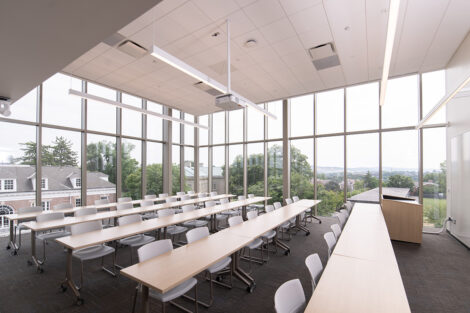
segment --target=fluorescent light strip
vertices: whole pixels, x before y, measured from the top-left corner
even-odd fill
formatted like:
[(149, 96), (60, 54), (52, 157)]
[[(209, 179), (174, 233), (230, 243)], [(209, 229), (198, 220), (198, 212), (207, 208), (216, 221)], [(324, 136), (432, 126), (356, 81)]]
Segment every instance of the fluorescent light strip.
[(73, 89), (69, 89), (69, 95), (76, 96), (85, 99), (96, 101), (115, 106), (121, 108), (123, 108), (149, 115), (155, 116), (166, 120), (183, 124), (190, 126), (204, 129), (208, 129), (208, 127), (203, 125), (180, 119), (170, 116), (146, 110), (122, 103), (104, 98), (94, 95), (78, 91)]
[[(214, 80), (205, 74), (192, 67), (186, 63), (177, 58), (158, 47), (154, 45), (151, 55), (160, 60), (175, 68), (196, 79), (208, 85), (222, 93), (226, 94), (227, 87), (220, 83)], [(274, 119), (278, 119), (275, 115), (253, 103), (235, 92), (231, 91), (231, 94), (241, 99), (245, 104), (245, 106), (250, 106), (255, 109), (259, 111), (265, 115)]]
[(390, 0), (387, 34), (385, 52), (381, 84), (380, 93), (380, 106), (384, 106), (387, 85), (393, 48), (395, 38), (398, 19), (400, 0)]
[(451, 100), (455, 97), (457, 93), (461, 91), (469, 82), (470, 84), (470, 76), (465, 80), (451, 93), (446, 97), (443, 98), (439, 103), (435, 105), (431, 111), (420, 121), (416, 127), (418, 129), (422, 128), (427, 121), (429, 120), (441, 109)]

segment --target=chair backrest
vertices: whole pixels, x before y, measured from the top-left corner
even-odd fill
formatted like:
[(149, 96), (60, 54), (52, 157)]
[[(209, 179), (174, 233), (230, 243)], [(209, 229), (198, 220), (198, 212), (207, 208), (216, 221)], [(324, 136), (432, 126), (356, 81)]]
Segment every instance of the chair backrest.
[(247, 212), (247, 219), (250, 220), (256, 218), (258, 216), (258, 212), (256, 210), (252, 210), (254, 211)]
[(207, 196), (207, 193), (201, 192), (202, 193), (198, 193), (198, 198), (203, 198)]
[(130, 197), (120, 197), (122, 198), (118, 198), (118, 203), (120, 203), (131, 202), (132, 200), (132, 198)]
[(344, 205), (345, 208), (348, 212), (349, 214), (352, 210), (353, 206), (353, 202), (349, 201), (347, 201)]
[(181, 196), (185, 195), (185, 192), (177, 192), (176, 194), (177, 196)]
[(214, 201), (207, 201), (206, 200), (205, 205), (206, 208), (216, 206), (216, 202)]
[(229, 199), (227, 198), (224, 198), (220, 199), (220, 201), (221, 204), (225, 204), (229, 203)]
[(349, 218), (349, 213), (346, 209), (342, 209), (341, 208), (340, 213), (343, 213), (345, 215), (346, 219)]
[(40, 206), (34, 206), (30, 207), (26, 207), (18, 208), (16, 213), (19, 214), (37, 213), (39, 213), (43, 211), (43, 208)]
[(228, 222), (230, 227), (243, 223), (243, 219), (242, 216), (233, 216), (228, 219)]
[(299, 279), (293, 279), (282, 284), (277, 290), (275, 294), (274, 299), (276, 313), (282, 313), (301, 312), (306, 303), (304, 291)]
[(336, 240), (338, 240), (340, 235), (342, 231), (341, 226), (340, 228), (339, 224), (334, 224), (329, 227), (332, 229), (332, 230), (335, 236)]
[(64, 202), (66, 203), (61, 203), (53, 206), (52, 210), (54, 211), (56, 210), (60, 210), (69, 209), (73, 208), (73, 207), (72, 203), (68, 202)]
[(191, 229), (187, 232), (186, 233), (187, 242), (190, 243), (194, 242), (201, 239), (209, 236), (209, 231), (208, 227), (199, 227)]
[(158, 197), (154, 194), (149, 194), (151, 195), (145, 195), (144, 198), (146, 200), (155, 199)]
[(178, 201), (177, 200), (177, 198), (175, 197), (169, 197), (165, 199), (166, 203), (170, 203)]
[(71, 225), (71, 234), (73, 235), (77, 235), (93, 231), (100, 230), (102, 229), (102, 225), (101, 221), (92, 221), (88, 222)]
[(62, 212), (53, 212), (49, 213), (42, 213), (36, 217), (36, 221), (39, 223), (47, 221), (62, 219), (64, 219), (64, 213)]
[(108, 199), (98, 199), (94, 201), (94, 204), (97, 205), (108, 204), (110, 203)]
[(119, 203), (116, 205), (116, 209), (118, 210), (131, 209), (133, 208), (133, 204), (130, 202), (126, 202), (124, 203)]
[(181, 201), (190, 200), (191, 198), (191, 196), (189, 195), (184, 195), (182, 196), (181, 197)]
[(334, 247), (336, 243), (336, 239), (334, 233), (332, 232), (328, 232), (324, 234), (324, 238), (327, 244), (328, 248), (328, 257), (330, 257)]
[(118, 218), (118, 223), (120, 226), (133, 223), (141, 222), (142, 220), (141, 214), (140, 216), (139, 214), (135, 214), (133, 215), (123, 216)]
[(309, 272), (311, 278), (312, 288), (312, 293), (315, 288), (318, 281), (320, 275), (323, 269), (323, 266), (320, 259), (318, 254), (317, 253), (309, 255), (305, 260), (305, 263)]
[(168, 197), (168, 193), (161, 193), (157, 196), (160, 198), (163, 198)]
[(139, 262), (142, 262), (167, 252), (173, 250), (173, 247), (171, 239), (162, 239), (164, 240), (160, 240), (149, 243), (141, 247), (137, 250), (138, 254)]
[(274, 211), (274, 206), (272, 205), (267, 205), (265, 208), (265, 212), (268, 213)]
[(88, 207), (90, 208), (82, 208), (75, 211), (74, 216), (77, 217), (88, 215), (95, 214), (97, 213), (97, 209), (93, 207)]
[(346, 222), (346, 217), (344, 213), (341, 212), (337, 214), (337, 218), (339, 219), (340, 225), (343, 228)]
[(218, 194), (217, 191), (214, 191), (210, 192), (210, 197), (218, 196), (216, 195)]
[(188, 191), (187, 194), (189, 195), (193, 195), (196, 193), (193, 191)]
[(174, 209), (163, 209), (158, 211), (158, 217), (164, 217), (172, 215), (176, 214), (175, 213)]
[(249, 194), (248, 193), (247, 198), (253, 198), (256, 196), (253, 194)]
[(185, 205), (181, 207), (184, 214), (185, 211), (186, 212), (194, 211), (196, 209), (195, 205)]
[(278, 209), (282, 207), (282, 206), (280, 202), (274, 202), (273, 204), (275, 209)]
[(142, 207), (147, 207), (152, 206), (154, 205), (154, 201), (152, 200), (143, 200), (140, 205)]
[(292, 198), (293, 202), (296, 202), (300, 200), (298, 196), (293, 196)]
[(246, 200), (246, 197), (243, 195), (239, 195), (238, 198), (238, 200)]
[(292, 199), (288, 198), (286, 198), (285, 201), (287, 205), (292, 204), (293, 203)]

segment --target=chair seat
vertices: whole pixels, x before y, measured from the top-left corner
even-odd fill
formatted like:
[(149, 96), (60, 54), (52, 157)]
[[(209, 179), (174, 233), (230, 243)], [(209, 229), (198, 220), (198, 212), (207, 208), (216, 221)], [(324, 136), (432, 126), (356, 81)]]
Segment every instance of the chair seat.
[(198, 220), (191, 220), (193, 221), (188, 221), (183, 223), (184, 226), (189, 227), (202, 227), (207, 225), (208, 223), (208, 221)]
[(175, 214), (182, 213), (183, 213), (183, 210), (179, 208), (174, 210)]
[(245, 246), (251, 250), (254, 249), (259, 248), (263, 243), (262, 239), (258, 238), (256, 238), (256, 239), (247, 245)]
[(224, 215), (230, 216), (239, 215), (239, 212), (236, 210), (227, 210), (229, 211), (224, 211), (219, 214)]
[(36, 235), (36, 238), (40, 240), (50, 240), (62, 237), (71, 235), (71, 233), (66, 231), (57, 231), (55, 232), (51, 232), (43, 233)]
[(167, 302), (177, 298), (185, 294), (190, 290), (197, 284), (197, 280), (194, 278), (190, 278), (177, 286), (162, 294), (153, 289), (150, 289), (150, 294), (149, 292), (150, 297), (154, 298), (162, 302)]
[(272, 230), (271, 230), (267, 232), (262, 235), (262, 238), (269, 240), (275, 237), (276, 235), (276, 231)]
[(216, 219), (219, 220), (224, 220), (228, 218), (228, 217), (227, 215), (217, 214), (216, 215)]
[(108, 255), (112, 253), (114, 253), (115, 249), (111, 247), (104, 245), (95, 245), (97, 246), (93, 246), (77, 250), (73, 252), (73, 257), (77, 258), (83, 261), (88, 260), (99, 258)]
[(231, 258), (229, 257), (225, 257), (225, 258), (216, 263), (208, 268), (207, 271), (211, 273), (219, 272), (220, 271), (226, 267), (231, 263)]
[(125, 245), (133, 247), (136, 247), (141, 246), (154, 241), (155, 239), (154, 237), (140, 234), (140, 235), (133, 236), (125, 238), (118, 240), (119, 243)]
[(158, 218), (158, 215), (157, 214), (153, 212), (148, 212), (150, 213), (146, 213), (142, 215), (142, 218), (145, 219), (149, 219)]
[(177, 225), (175, 225), (167, 227), (167, 233), (171, 235), (174, 235), (182, 233), (187, 231), (188, 229), (189, 228)]
[(282, 229), (286, 229), (290, 228), (290, 224), (292, 224), (288, 221), (289, 222), (286, 222), (280, 226)]

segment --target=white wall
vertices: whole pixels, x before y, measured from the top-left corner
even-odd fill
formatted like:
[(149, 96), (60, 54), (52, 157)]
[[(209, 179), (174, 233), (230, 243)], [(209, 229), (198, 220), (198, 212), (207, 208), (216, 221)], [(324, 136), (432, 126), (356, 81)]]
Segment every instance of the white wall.
[[(461, 92), (452, 100), (447, 104), (446, 111), (447, 120), (449, 124), (447, 131), (447, 183), (448, 215), (457, 220), (455, 225), (450, 223), (450, 232), (470, 247), (470, 92)], [(470, 76), (470, 33), (469, 33), (448, 64), (446, 70), (446, 91), (450, 92), (454, 90), (466, 79)]]

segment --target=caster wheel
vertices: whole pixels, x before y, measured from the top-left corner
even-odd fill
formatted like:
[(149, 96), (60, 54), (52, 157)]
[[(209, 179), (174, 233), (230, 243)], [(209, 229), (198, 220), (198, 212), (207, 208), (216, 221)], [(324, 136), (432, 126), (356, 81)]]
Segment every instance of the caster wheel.
[(27, 264), (28, 266), (32, 266), (32, 261), (31, 260), (27, 260)]
[(45, 270), (41, 267), (38, 267), (37, 270), (38, 273), (42, 274), (44, 271)]
[(14, 256), (18, 255), (18, 251), (16, 250), (15, 249), (12, 253), (13, 257)]
[(222, 282), (223, 278), (224, 277), (220, 275), (216, 277), (216, 281), (221, 282)]
[(309, 236), (310, 234), (310, 232), (308, 232), (307, 231), (306, 236)]
[(66, 292), (67, 290), (67, 286), (62, 284), (61, 285), (60, 287), (62, 292)]
[(290, 255), (290, 250), (287, 250), (283, 253), (287, 256)]
[(7, 245), (6, 248), (6, 250), (10, 250), (11, 249), (10, 245)]
[(84, 299), (80, 297), (77, 297), (76, 304), (78, 306), (80, 306), (84, 304)]
[(254, 284), (252, 284), (246, 288), (247, 292), (252, 293), (253, 293), (255, 288), (256, 284), (252, 283)]

